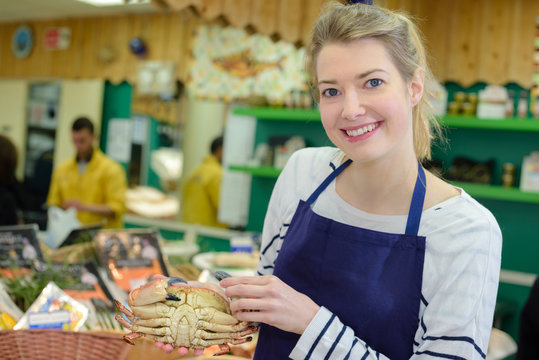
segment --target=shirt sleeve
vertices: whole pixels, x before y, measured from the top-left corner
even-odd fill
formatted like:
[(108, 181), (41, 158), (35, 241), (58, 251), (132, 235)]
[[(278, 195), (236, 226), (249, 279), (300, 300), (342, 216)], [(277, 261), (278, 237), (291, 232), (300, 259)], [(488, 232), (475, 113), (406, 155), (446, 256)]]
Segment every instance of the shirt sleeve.
[(207, 185), (207, 189), (211, 203), (217, 210), (219, 207), (220, 190), (222, 179), (222, 171), (215, 171), (215, 172), (216, 173), (211, 176)]
[(119, 164), (113, 163), (109, 172), (107, 179), (105, 183), (105, 204), (110, 207), (115, 214), (115, 218), (121, 217), (125, 210), (125, 194), (127, 187), (127, 182), (125, 172)]
[[(453, 259), (450, 267), (446, 268), (442, 275), (438, 276), (424, 287), (422, 292), (429, 294), (428, 299), (422, 296), (417, 329), (411, 359), (421, 359), (444, 358), (462, 360), (476, 360), (485, 359), (491, 330), (501, 261), (501, 232), (495, 220), (481, 222), (457, 231), (465, 238), (460, 245), (461, 249), (458, 253), (447, 254)], [(322, 307), (313, 319), (290, 354), (291, 359), (389, 359), (383, 354), (378, 352), (361, 339), (355, 336), (354, 331), (327, 309)], [(435, 254), (431, 254), (433, 261), (438, 261)], [(446, 241), (451, 241), (449, 234)], [(477, 245), (471, 247), (472, 242)]]
[(47, 198), (47, 201), (46, 201), (49, 206), (61, 206), (62, 200), (60, 197), (59, 187), (58, 180), (58, 171), (55, 169), (52, 174), (51, 181)]
[(298, 155), (295, 152), (288, 161), (277, 180), (272, 192), (265, 217), (262, 236), (260, 257), (257, 272), (258, 275), (273, 275), (274, 265), (287, 232), (299, 200), (294, 191), (295, 182), (296, 164)]

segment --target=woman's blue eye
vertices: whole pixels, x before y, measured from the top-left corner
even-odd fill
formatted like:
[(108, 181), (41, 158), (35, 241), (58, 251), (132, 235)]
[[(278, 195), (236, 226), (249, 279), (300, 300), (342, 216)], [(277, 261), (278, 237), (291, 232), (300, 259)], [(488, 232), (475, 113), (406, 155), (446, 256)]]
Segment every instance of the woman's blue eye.
[(335, 88), (332, 88), (328, 89), (324, 91), (324, 95), (327, 96), (332, 97), (338, 95), (338, 90), (334, 89)]
[(370, 88), (371, 87), (376, 87), (382, 84), (382, 81), (379, 79), (370, 79), (372, 80), (368, 80), (368, 82), (367, 82)]

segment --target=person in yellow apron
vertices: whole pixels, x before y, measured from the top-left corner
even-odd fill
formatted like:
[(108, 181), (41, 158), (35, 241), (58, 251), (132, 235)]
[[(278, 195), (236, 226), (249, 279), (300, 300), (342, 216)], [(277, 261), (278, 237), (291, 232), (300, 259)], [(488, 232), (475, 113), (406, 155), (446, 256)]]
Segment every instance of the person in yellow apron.
[(127, 184), (125, 172), (119, 164), (105, 155), (97, 148), (92, 147), (95, 139), (93, 123), (87, 118), (82, 117), (75, 120), (72, 126), (72, 138), (77, 154), (56, 167), (53, 172), (47, 202), (49, 206), (56, 206), (66, 209), (72, 207), (77, 209), (77, 217), (82, 224), (90, 225), (105, 221), (105, 228), (122, 228), (122, 215), (125, 211), (125, 195)]

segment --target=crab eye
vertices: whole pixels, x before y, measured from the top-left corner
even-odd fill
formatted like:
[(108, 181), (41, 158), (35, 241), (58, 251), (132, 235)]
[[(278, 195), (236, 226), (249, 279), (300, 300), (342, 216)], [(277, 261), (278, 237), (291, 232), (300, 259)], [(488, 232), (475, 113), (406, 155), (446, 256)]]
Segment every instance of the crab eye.
[(173, 294), (169, 293), (168, 292), (166, 299), (167, 300), (181, 301), (180, 300), (180, 298)]

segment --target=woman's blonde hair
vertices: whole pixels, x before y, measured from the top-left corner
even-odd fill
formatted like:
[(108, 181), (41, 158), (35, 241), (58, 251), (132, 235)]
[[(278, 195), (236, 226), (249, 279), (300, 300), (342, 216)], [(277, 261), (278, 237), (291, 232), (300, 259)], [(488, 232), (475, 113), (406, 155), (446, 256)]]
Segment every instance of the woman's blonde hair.
[(440, 135), (440, 127), (432, 113), (432, 109), (427, 96), (430, 92), (430, 86), (434, 80), (427, 62), (425, 49), (418, 29), (408, 16), (402, 13), (370, 5), (357, 4), (353, 5), (344, 5), (333, 1), (325, 7), (324, 11), (315, 24), (309, 51), (309, 70), (315, 99), (319, 102), (319, 95), (317, 87), (316, 63), (318, 55), (324, 46), (329, 43), (345, 43), (364, 38), (374, 38), (382, 42), (402, 77), (407, 82), (411, 81), (417, 68), (423, 69), (425, 82), (424, 87), (424, 95), (413, 110), (413, 127), (414, 147), (416, 156), (419, 160), (430, 159), (431, 153), (431, 142), (436, 135)]

